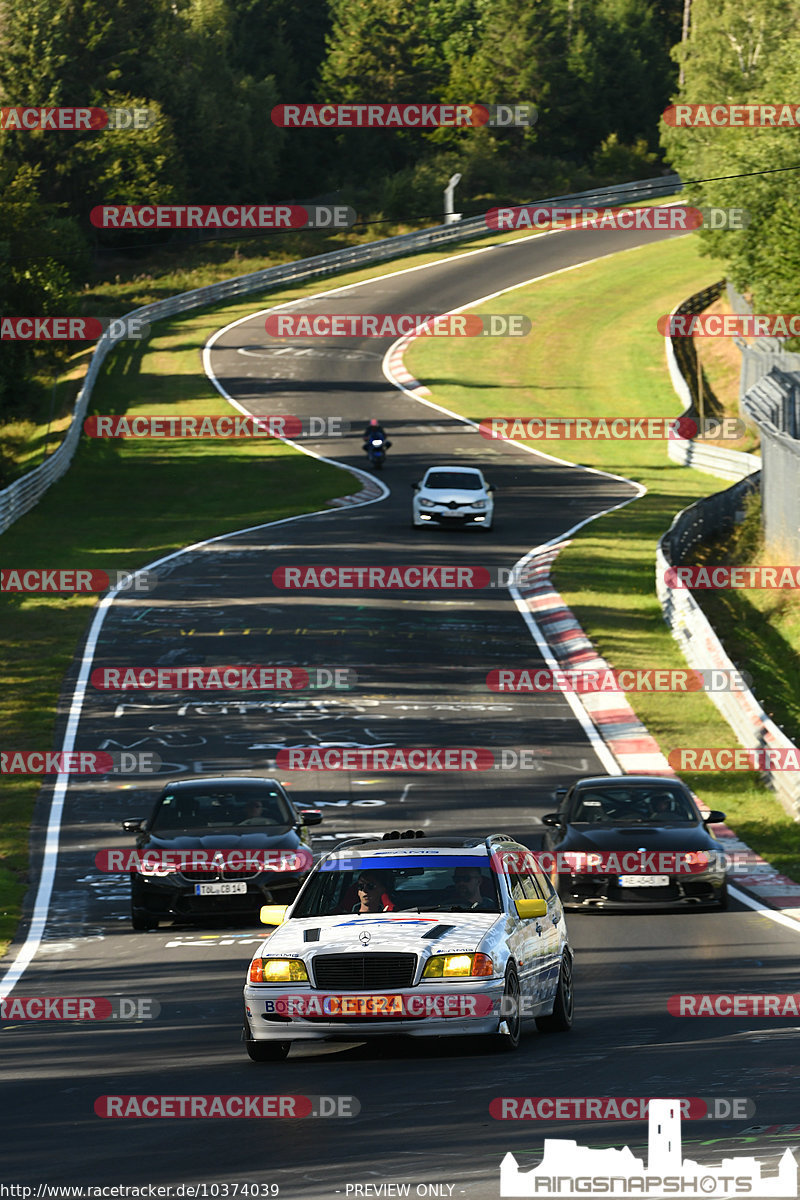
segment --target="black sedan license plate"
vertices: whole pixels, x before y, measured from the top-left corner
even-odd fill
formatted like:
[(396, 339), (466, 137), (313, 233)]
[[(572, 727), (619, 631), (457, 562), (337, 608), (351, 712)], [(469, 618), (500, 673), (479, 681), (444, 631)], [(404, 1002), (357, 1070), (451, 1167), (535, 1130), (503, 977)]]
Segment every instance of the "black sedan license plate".
[(246, 882), (218, 882), (216, 883), (200, 883), (195, 885), (195, 894), (200, 896), (209, 895), (220, 895), (243, 894), (247, 892), (247, 886)]

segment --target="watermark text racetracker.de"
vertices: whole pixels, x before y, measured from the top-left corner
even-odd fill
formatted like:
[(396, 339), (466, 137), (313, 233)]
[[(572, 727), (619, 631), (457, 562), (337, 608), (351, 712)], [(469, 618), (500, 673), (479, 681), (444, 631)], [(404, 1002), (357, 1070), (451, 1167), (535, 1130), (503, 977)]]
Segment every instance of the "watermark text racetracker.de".
[[(495, 1120), (578, 1121), (642, 1121), (648, 1118), (651, 1099), (643, 1097), (585, 1097), (516, 1096), (493, 1098), (489, 1105), (489, 1113)], [(751, 1098), (702, 1097), (689, 1097), (678, 1100), (683, 1120), (741, 1120), (753, 1117), (756, 1112), (756, 1104)]]
[(370, 129), (432, 129), (444, 127), (467, 128), (490, 127), (531, 127), (536, 122), (538, 114), (536, 107), (528, 102), (483, 104), (442, 104), (422, 102), (400, 103), (364, 103), (329, 104), (311, 103), (294, 104), (282, 103), (272, 109), (271, 117), (273, 124), (286, 129), (316, 128), (345, 129), (361, 128)]
[(0, 774), (30, 775), (53, 774), (88, 775), (108, 775), (157, 773), (161, 765), (161, 758), (153, 752), (113, 751), (87, 750), (68, 752), (19, 750), (0, 751)]
[(131, 1021), (154, 1020), (159, 1016), (162, 1007), (158, 1001), (150, 997), (98, 996), (14, 996), (0, 999), (0, 1018), (4, 1021), (105, 1021), (114, 1020)]
[(164, 415), (117, 416), (113, 415), (96, 415), (86, 418), (83, 425), (84, 435), (91, 438), (158, 439), (184, 439), (203, 438), (228, 439), (312, 439), (347, 436), (350, 432), (350, 423), (343, 417), (334, 415), (301, 417), (287, 414), (256, 416), (225, 415), (200, 417)]
[(274, 1095), (208, 1094), (180, 1095), (150, 1094), (146, 1095), (104, 1095), (97, 1098), (93, 1105), (96, 1116), (104, 1118), (166, 1118), (189, 1119), (230, 1118), (237, 1119), (353, 1118), (360, 1112), (360, 1103), (354, 1095)]
[(610, 692), (662, 692), (673, 693), (746, 691), (753, 679), (745, 672), (734, 669), (710, 668), (705, 669), (652, 667), (615, 670), (610, 668), (596, 669), (493, 669), (486, 675), (486, 687), (494, 693), (536, 693), (573, 692), (581, 694), (592, 694)]
[(104, 229), (149, 230), (154, 229), (261, 230), (346, 229), (355, 224), (356, 216), (355, 210), (349, 206), (297, 205), (182, 205), (120, 204), (95, 206), (90, 213), (90, 221), (94, 227)]
[(407, 335), (435, 337), (528, 336), (532, 328), (531, 319), (524, 314), (463, 314), (451, 313), (433, 314), (393, 313), (371, 314), (305, 313), (292, 314), (275, 313), (266, 317), (265, 326), (266, 333), (275, 337), (290, 337), (397, 338)]
[(795, 103), (763, 103), (733, 104), (706, 103), (702, 104), (680, 104), (670, 105), (663, 114), (664, 123), (673, 127), (719, 128), (726, 127), (797, 127), (800, 123), (800, 107)]
[(202, 667), (106, 667), (93, 669), (90, 676), (91, 685), (98, 690), (109, 691), (291, 691), (311, 689), (349, 690), (357, 680), (354, 669), (321, 667), (296, 668), (246, 664)]
[(664, 573), (664, 583), (671, 588), (716, 589), (752, 589), (759, 590), (800, 588), (800, 566), (794, 565), (770, 566), (747, 564), (741, 564), (734, 566), (727, 565), (709, 566), (689, 565), (669, 567)]
[(100, 871), (115, 873), (136, 873), (152, 876), (165, 876), (176, 873), (219, 870), (245, 873), (268, 871), (297, 873), (310, 870), (314, 861), (310, 851), (302, 847), (294, 850), (284, 849), (275, 850), (252, 848), (202, 848), (171, 849), (154, 848), (138, 850), (109, 848), (98, 851), (95, 856), (95, 865)]
[(526, 206), (489, 209), (485, 219), (487, 228), (493, 231), (535, 230), (539, 231), (580, 229), (689, 231), (702, 228), (742, 230), (750, 224), (750, 213), (742, 208), (693, 207), (682, 205), (610, 208), (570, 207)]
[(739, 418), (704, 418), (702, 422), (692, 417), (669, 418), (608, 416), (595, 418), (534, 416), (509, 418), (491, 417), (479, 421), (479, 433), (487, 440), (522, 441), (558, 441), (691, 440), (700, 436), (713, 439), (736, 440), (742, 437), (746, 431), (746, 424)]
[(103, 130), (137, 130), (149, 128), (156, 123), (156, 110), (145, 107), (104, 108), (100, 107), (0, 107), (0, 129), (6, 131), (50, 131), (95, 132)]
[(3, 316), (0, 320), (0, 340), (33, 341), (78, 341), (99, 339), (106, 331), (112, 339), (131, 339), (140, 340), (149, 336), (151, 326), (141, 318), (131, 317), (112, 318), (108, 317), (38, 317), (21, 316), (17, 317)]
[(132, 572), (119, 569), (0, 568), (0, 593), (87, 593), (102, 592), (109, 589), (134, 592), (140, 594), (152, 591), (158, 583), (158, 575), (156, 571), (142, 569)]

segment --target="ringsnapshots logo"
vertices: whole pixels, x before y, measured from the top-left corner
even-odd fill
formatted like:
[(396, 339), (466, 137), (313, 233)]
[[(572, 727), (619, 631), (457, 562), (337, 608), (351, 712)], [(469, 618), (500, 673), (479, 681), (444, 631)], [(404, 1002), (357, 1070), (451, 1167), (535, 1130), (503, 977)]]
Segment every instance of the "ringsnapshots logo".
[(0, 752), (0, 774), (31, 775), (113, 775), (158, 773), (161, 763), (160, 756), (151, 752), (116, 751), (83, 751), (65, 752), (8, 750)]
[(187, 667), (138, 667), (96, 668), (91, 672), (90, 681), (93, 687), (102, 691), (147, 691), (291, 691), (311, 689), (335, 689), (349, 690), (357, 680), (355, 672), (350, 668), (311, 667), (307, 668), (292, 668), (257, 665), (236, 665), (232, 666)]
[(340, 1095), (292, 1095), (192, 1094), (186, 1095), (142, 1094), (136, 1095), (104, 1095), (97, 1098), (93, 1105), (95, 1114), (102, 1118), (160, 1118), (197, 1119), (220, 1118), (258, 1119), (275, 1118), (279, 1119), (355, 1117), (360, 1111), (360, 1103), (356, 1097)]
[(800, 105), (786, 103), (772, 104), (753, 103), (749, 104), (671, 104), (662, 114), (665, 124), (672, 127), (695, 128), (717, 128), (738, 127), (761, 128), (794, 128), (800, 125)]
[(86, 437), (109, 439), (272, 439), (311, 440), (349, 436), (351, 423), (339, 415), (301, 417), (288, 415), (239, 416), (241, 415), (206, 416), (206, 417), (155, 415), (128, 416), (98, 415), (85, 418), (83, 430)]
[(531, 127), (537, 122), (538, 112), (533, 104), (525, 102), (486, 104), (387, 103), (361, 103), (326, 104), (314, 103), (278, 104), (271, 111), (271, 121), (278, 127), (288, 129), (324, 128), (329, 129), (379, 129), (494, 128)]
[(143, 204), (129, 205), (96, 205), (90, 212), (90, 221), (94, 227), (106, 230), (113, 229), (146, 230), (159, 229), (235, 230), (266, 230), (347, 229), (355, 225), (356, 211), (349, 206), (295, 205), (160, 205)]
[(0, 108), (0, 130), (25, 132), (42, 131), (95, 132), (105, 130), (140, 130), (152, 127), (156, 121), (156, 111), (150, 108), (52, 107), (32, 107), (18, 106)]
[(530, 318), (523, 314), (495, 314), (473, 315), (448, 313), (440, 314), (421, 314), (399, 313), (390, 314), (276, 313), (266, 317), (265, 328), (268, 335), (281, 338), (288, 337), (397, 338), (410, 335), (418, 337), (526, 337), (533, 330)]
[(788, 1147), (781, 1158), (775, 1175), (765, 1177), (758, 1158), (727, 1156), (719, 1167), (711, 1167), (683, 1157), (681, 1130), (681, 1099), (653, 1099), (648, 1108), (648, 1147), (647, 1162), (633, 1155), (629, 1147), (598, 1149), (580, 1146), (573, 1140), (545, 1139), (540, 1165), (522, 1172), (514, 1155), (507, 1152), (500, 1165), (500, 1197), (539, 1197), (612, 1196), (679, 1197), (683, 1200), (727, 1200), (744, 1195), (755, 1197), (797, 1197), (797, 1162)]
[(490, 670), (486, 677), (486, 687), (494, 693), (535, 693), (572, 692), (582, 694), (592, 694), (608, 692), (664, 692), (668, 693), (711, 692), (744, 692), (752, 683), (752, 677), (745, 672), (734, 669), (642, 668), (614, 670), (610, 668), (596, 669), (497, 669)]
[(698, 314), (667, 314), (657, 320), (657, 329), (664, 337), (720, 337), (787, 338), (800, 336), (800, 314), (762, 314), (714, 313), (703, 312)]
[(115, 570), (42, 568), (0, 568), (0, 593), (64, 593), (79, 594), (104, 592), (108, 590), (130, 592), (139, 595), (152, 592), (158, 584), (158, 572), (151, 570), (126, 571), (119, 569)]
[(94, 341), (107, 333), (112, 340), (141, 340), (149, 336), (151, 326), (142, 319), (134, 317), (113, 318), (105, 317), (5, 317), (0, 317), (0, 340), (13, 341)]
[(700, 437), (727, 440), (738, 440), (746, 431), (745, 422), (737, 418), (706, 418), (701, 421), (692, 417), (665, 418), (649, 417), (534, 417), (483, 418), (479, 423), (479, 433), (487, 440), (522, 441), (563, 441), (690, 440)]

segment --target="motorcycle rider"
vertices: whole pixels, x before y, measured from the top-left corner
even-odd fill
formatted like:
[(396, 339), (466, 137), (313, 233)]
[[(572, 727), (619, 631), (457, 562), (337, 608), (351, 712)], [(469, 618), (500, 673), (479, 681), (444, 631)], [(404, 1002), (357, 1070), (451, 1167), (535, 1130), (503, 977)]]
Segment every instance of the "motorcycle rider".
[(372, 418), (365, 429), (363, 436), (363, 448), (366, 452), (369, 447), (371, 440), (375, 438), (382, 438), (384, 441), (384, 449), (388, 449), (391, 444), (388, 440), (385, 431), (376, 418)]

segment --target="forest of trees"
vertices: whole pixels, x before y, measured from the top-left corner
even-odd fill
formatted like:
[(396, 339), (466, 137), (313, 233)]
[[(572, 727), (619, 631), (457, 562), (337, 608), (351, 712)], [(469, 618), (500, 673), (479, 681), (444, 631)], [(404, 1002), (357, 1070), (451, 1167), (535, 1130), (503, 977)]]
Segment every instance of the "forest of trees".
[[(670, 101), (790, 100), (800, 76), (800, 0), (692, 0), (690, 40), (681, 47), (683, 0), (244, 0), (0, 0), (0, 106), (147, 106), (157, 118), (145, 131), (0, 131), (0, 315), (53, 315), (64, 312), (71, 294), (97, 275), (97, 249), (133, 235), (98, 231), (89, 224), (89, 210), (99, 203), (268, 203), (328, 198), (353, 205), (362, 219), (439, 222), (443, 187), (454, 170), (463, 174), (456, 206), (468, 215), (500, 202), (521, 202), (591, 186), (651, 176), (674, 166), (687, 181), (791, 165), (797, 133), (790, 130), (665, 130), (659, 120)], [(786, 172), (694, 186), (691, 197), (704, 203), (744, 206), (756, 215), (746, 232), (704, 235), (712, 252), (728, 257), (738, 286), (753, 288), (763, 311), (794, 311), (800, 273), (792, 269), (800, 255), (795, 176)], [(269, 118), (277, 102), (352, 101), (532, 102), (540, 113), (534, 128), (409, 131), (280, 129)], [(30, 350), (5, 341), (0, 358), (0, 421), (13, 414)], [(134, 238), (180, 238), (165, 231)]]

